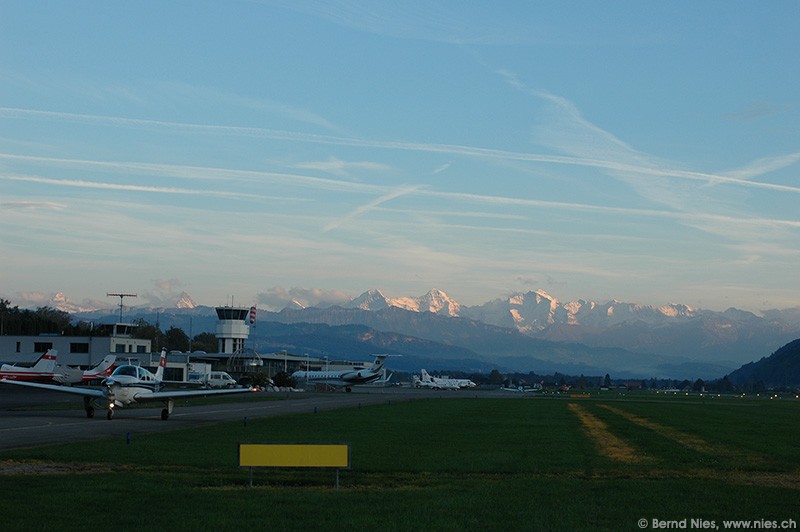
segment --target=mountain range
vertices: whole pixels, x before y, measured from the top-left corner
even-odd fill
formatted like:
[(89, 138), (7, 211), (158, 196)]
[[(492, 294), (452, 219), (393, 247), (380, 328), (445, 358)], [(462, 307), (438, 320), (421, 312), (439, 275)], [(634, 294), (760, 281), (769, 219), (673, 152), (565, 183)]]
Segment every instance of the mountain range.
[(787, 342), (800, 336), (800, 308), (766, 311), (763, 316), (732, 308), (722, 312), (698, 309), (682, 304), (651, 306), (612, 300), (604, 303), (582, 300), (563, 303), (541, 290), (515, 294), (472, 307), (466, 307), (451, 299), (443, 291), (433, 290), (418, 298), (386, 298), (377, 290), (370, 290), (342, 307), (375, 311), (393, 307), (419, 312), (429, 312), (442, 316), (459, 317), (505, 328), (512, 328), (531, 337), (554, 342), (578, 343), (591, 347), (620, 348), (640, 353), (705, 361), (734, 367), (773, 351)]
[[(592, 374), (612, 373), (640, 377), (704, 378), (719, 377), (750, 361), (756, 360), (800, 336), (800, 308), (766, 311), (761, 315), (732, 308), (720, 313), (679, 304), (652, 306), (614, 301), (600, 303), (584, 300), (562, 303), (542, 290), (514, 294), (476, 306), (464, 306), (437, 289), (419, 297), (388, 298), (378, 290), (370, 290), (355, 298), (333, 305), (305, 306), (296, 300), (286, 302), (286, 307), (278, 312), (260, 310), (256, 338), (258, 348), (266, 350), (277, 343), (294, 352), (324, 353), (339, 356), (352, 352), (358, 344), (374, 353), (379, 347), (409, 356), (406, 360), (428, 360), (429, 368), (472, 369), (489, 363), (516, 371), (555, 371)], [(213, 308), (195, 305), (188, 293), (181, 293), (168, 308), (125, 307), (126, 320), (141, 317), (164, 328), (174, 325), (194, 334), (215, 329), (216, 319)], [(113, 318), (113, 311), (70, 308), (64, 296), (54, 298), (50, 306), (68, 311), (79, 319)], [(282, 342), (268, 329), (278, 329), (277, 324), (328, 326), (324, 331), (283, 330)]]

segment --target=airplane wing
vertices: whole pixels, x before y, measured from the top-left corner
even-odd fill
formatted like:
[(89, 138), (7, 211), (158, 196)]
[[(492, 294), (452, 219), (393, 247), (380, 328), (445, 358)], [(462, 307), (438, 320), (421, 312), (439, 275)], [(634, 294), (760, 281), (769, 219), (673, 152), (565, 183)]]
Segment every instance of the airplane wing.
[(177, 390), (163, 391), (148, 393), (140, 393), (135, 396), (136, 402), (157, 401), (163, 401), (173, 399), (192, 397), (200, 397), (214, 395), (245, 393), (257, 391), (257, 388), (228, 388), (230, 389), (208, 390)]
[(94, 389), (56, 385), (36, 383), (34, 382), (0, 379), (0, 383), (17, 385), (54, 391), (64, 393), (69, 393), (75, 395), (80, 395), (85, 397), (100, 398), (104, 398), (105, 394), (103, 390), (99, 389)]

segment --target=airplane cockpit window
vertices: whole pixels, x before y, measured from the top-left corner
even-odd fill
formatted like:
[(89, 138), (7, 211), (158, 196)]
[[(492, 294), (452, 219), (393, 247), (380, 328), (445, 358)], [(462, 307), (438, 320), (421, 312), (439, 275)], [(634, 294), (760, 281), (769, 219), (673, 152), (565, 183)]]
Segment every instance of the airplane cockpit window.
[(137, 368), (134, 366), (124, 365), (126, 366), (121, 366), (116, 369), (113, 373), (114, 376), (128, 376), (137, 377)]

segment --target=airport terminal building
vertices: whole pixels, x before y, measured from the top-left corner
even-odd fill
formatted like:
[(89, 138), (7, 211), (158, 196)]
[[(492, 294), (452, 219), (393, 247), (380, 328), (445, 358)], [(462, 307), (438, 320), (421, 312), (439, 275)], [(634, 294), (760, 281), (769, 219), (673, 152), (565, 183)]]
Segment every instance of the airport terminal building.
[(46, 334), (34, 336), (0, 336), (0, 358), (7, 363), (32, 364), (49, 349), (56, 349), (59, 353), (59, 364), (90, 367), (98, 363), (108, 354), (117, 354), (119, 358), (135, 358), (149, 353), (152, 349), (150, 340), (133, 338), (135, 325), (118, 323), (100, 327), (109, 329), (110, 335), (88, 336), (65, 336), (57, 334)]
[[(311, 370), (362, 369), (370, 364), (285, 353), (259, 354), (245, 346), (250, 333), (251, 308), (224, 306), (216, 308), (218, 321), (215, 334), (218, 340), (218, 353), (193, 352), (189, 353), (172, 351), (168, 354), (166, 378), (173, 380), (187, 380), (190, 371), (217, 369), (225, 370), (234, 375), (261, 373), (269, 377), (281, 372), (291, 373), (299, 369)], [(151, 340), (134, 338), (136, 325), (121, 323), (100, 326), (108, 333), (98, 336), (66, 336), (55, 334), (31, 336), (12, 336), (0, 335), (0, 362), (30, 365), (49, 349), (58, 349), (58, 364), (88, 368), (97, 364), (108, 354), (116, 354), (118, 362), (127, 361), (147, 367), (157, 368), (160, 353), (154, 353)]]

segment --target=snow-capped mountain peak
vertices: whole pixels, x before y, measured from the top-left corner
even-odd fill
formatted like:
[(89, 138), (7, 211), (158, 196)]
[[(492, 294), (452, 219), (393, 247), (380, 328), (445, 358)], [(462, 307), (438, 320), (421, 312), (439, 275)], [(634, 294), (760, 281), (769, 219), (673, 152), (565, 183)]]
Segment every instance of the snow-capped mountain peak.
[(41, 294), (37, 294), (37, 297), (30, 299), (37, 301), (37, 305), (42, 306), (49, 306), (55, 309), (72, 314), (80, 312), (87, 312), (95, 310), (101, 307), (100, 303), (85, 301), (81, 304), (70, 301), (63, 292), (58, 292), (51, 297), (47, 298)]
[(449, 297), (445, 292), (437, 289), (433, 289), (421, 297), (417, 299), (419, 311), (426, 311), (438, 314), (446, 315), (452, 317), (460, 315), (460, 311), (461, 305), (457, 302)]
[(192, 299), (186, 292), (182, 292), (179, 297), (175, 305), (176, 308), (185, 309), (192, 309), (197, 306)]
[(385, 309), (389, 307), (395, 307), (415, 312), (430, 312), (454, 317), (460, 315), (461, 305), (441, 290), (433, 289), (421, 297), (410, 297), (388, 298), (379, 290), (372, 289), (351, 300), (345, 307), (372, 311)]
[(346, 308), (357, 308), (363, 310), (368, 310), (372, 311), (384, 309), (389, 307), (390, 303), (380, 290), (376, 289), (370, 289), (343, 306)]

